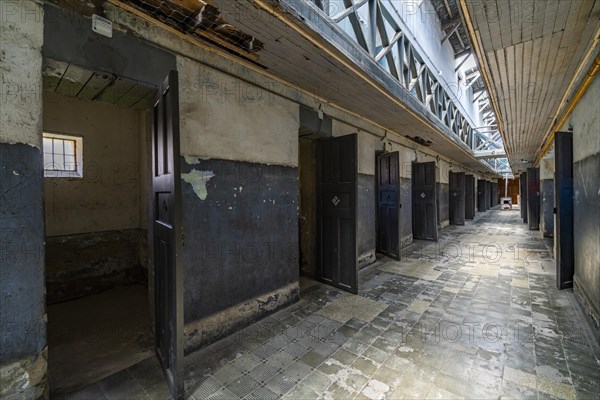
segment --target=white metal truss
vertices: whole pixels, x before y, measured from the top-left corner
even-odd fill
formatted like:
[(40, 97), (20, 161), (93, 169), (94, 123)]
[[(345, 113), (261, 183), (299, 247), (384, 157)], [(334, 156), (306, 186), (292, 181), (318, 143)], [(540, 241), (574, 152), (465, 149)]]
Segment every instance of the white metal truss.
[[(315, 5), (337, 24), (383, 68), (459, 138), (465, 144), (474, 151), (482, 146), (484, 150), (497, 148), (490, 141), (481, 137), (462, 114), (449, 94), (437, 78), (437, 72), (429, 69), (407, 35), (400, 28), (400, 16), (391, 0), (303, 0)], [(483, 119), (486, 125), (493, 126), (495, 122), (495, 115), (489, 107), (489, 99), (484, 88), (476, 90), (479, 94), (475, 100), (482, 99), (486, 102), (478, 104), (480, 112), (485, 112)], [(455, 32), (460, 23), (458, 18), (446, 24), (444, 41)], [(482, 79), (478, 70), (467, 77), (467, 89), (477, 81)], [(461, 64), (472, 54), (468, 48), (456, 56), (456, 58), (464, 57)]]

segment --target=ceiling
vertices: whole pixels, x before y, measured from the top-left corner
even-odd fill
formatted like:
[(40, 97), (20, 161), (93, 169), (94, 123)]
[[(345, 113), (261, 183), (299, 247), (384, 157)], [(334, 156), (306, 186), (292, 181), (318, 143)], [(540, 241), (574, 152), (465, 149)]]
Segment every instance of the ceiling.
[(453, 48), (455, 54), (460, 54), (470, 49), (471, 47), (467, 32), (462, 23), (459, 7), (456, 0), (431, 0), (431, 2), (436, 11), (443, 29), (448, 36), (448, 39)]
[(569, 86), (581, 69), (580, 67), (598, 35), (600, 24), (600, 0), (500, 0), (470, 1), (460, 0), (468, 9), (468, 17), (472, 23), (476, 42), (481, 52), (480, 66), (487, 71), (489, 88), (495, 100), (500, 118), (504, 142), (513, 170), (520, 170), (531, 164), (543, 143), (545, 137), (553, 125), (563, 97), (573, 89)]
[(105, 72), (93, 71), (68, 63), (48, 59), (44, 59), (43, 72), (43, 82), (44, 90), (70, 97), (76, 97), (81, 99), (105, 102), (121, 107), (143, 110), (150, 108), (155, 97), (157, 89), (154, 85)]

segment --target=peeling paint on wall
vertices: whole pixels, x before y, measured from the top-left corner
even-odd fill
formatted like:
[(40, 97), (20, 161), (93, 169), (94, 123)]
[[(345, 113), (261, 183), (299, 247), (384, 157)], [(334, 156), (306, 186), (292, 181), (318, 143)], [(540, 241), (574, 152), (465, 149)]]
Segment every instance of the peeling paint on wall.
[(184, 157), (186, 163), (190, 165), (199, 165), (201, 161), (202, 159), (203, 158), (186, 155)]
[(211, 171), (201, 171), (193, 169), (188, 173), (181, 174), (181, 178), (192, 186), (193, 190), (200, 200), (205, 200), (207, 197), (207, 192), (206, 185), (211, 178), (216, 175)]

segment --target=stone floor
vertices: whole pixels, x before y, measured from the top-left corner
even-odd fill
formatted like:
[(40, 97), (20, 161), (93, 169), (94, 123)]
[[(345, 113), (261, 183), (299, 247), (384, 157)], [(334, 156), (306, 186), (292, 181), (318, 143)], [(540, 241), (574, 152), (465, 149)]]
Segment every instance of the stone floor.
[(148, 304), (148, 289), (141, 285), (131, 285), (48, 306), (48, 344), (49, 382), (52, 398), (60, 393), (69, 393), (82, 388), (91, 382), (99, 381), (154, 355), (154, 341)]
[[(188, 399), (326, 399), (475, 398), (600, 399), (600, 352), (571, 290), (556, 291), (551, 249), (538, 232), (531, 232), (520, 222), (518, 211), (491, 211), (460, 227), (452, 226), (440, 231), (440, 242), (416, 242), (404, 250), (401, 262), (383, 259), (360, 273), (360, 295), (354, 296), (313, 281), (302, 280), (301, 300), (296, 304), (267, 318), (228, 338), (186, 357), (186, 395)], [(168, 397), (156, 359), (149, 359), (69, 397), (87, 399), (164, 399)]]

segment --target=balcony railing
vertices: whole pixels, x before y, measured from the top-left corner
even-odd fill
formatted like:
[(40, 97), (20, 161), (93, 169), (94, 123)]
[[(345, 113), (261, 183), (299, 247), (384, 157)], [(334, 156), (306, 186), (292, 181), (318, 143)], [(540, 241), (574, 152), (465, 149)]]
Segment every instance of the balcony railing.
[(472, 150), (487, 146), (479, 134), (475, 134), (475, 130), (456, 105), (455, 98), (436, 77), (437, 73), (430, 70), (409, 38), (401, 29), (400, 15), (391, 0), (304, 0), (319, 9), (321, 13), (335, 23), (362, 48), (385, 70), (446, 126), (451, 130), (458, 139)]

